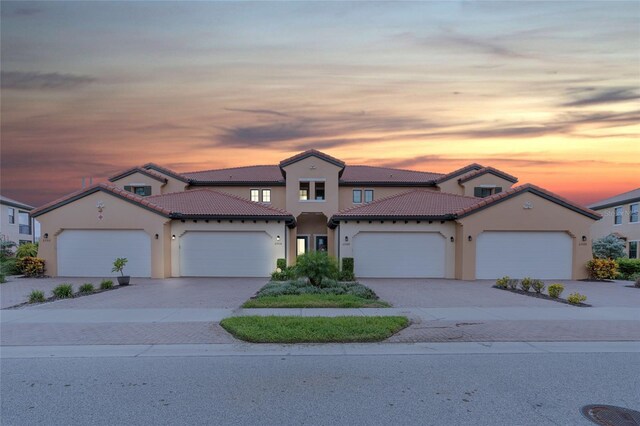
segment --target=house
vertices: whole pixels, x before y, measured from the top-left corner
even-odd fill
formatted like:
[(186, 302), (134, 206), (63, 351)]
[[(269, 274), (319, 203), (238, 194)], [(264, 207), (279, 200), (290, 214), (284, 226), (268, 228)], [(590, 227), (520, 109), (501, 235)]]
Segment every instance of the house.
[(34, 207), (7, 197), (0, 195), (0, 237), (5, 241), (13, 241), (16, 245), (35, 242), (34, 222), (30, 214)]
[(117, 257), (128, 257), (127, 272), (133, 276), (169, 277), (188, 276), (268, 276), (275, 268), (278, 257), (294, 263), (297, 255), (319, 249), (339, 258), (353, 257), (357, 277), (435, 277), (457, 279), (493, 279), (500, 276), (576, 279), (586, 277), (585, 263), (591, 258), (590, 226), (600, 217), (597, 213), (530, 184), (515, 186), (517, 178), (494, 168), (475, 163), (446, 174), (349, 164), (317, 150), (308, 150), (275, 164), (179, 173), (152, 163), (128, 169), (111, 176), (106, 183), (97, 184), (45, 205), (31, 212), (43, 224), (39, 255), (47, 260), (47, 274), (63, 276), (105, 276), (111, 274), (111, 262)]
[(640, 258), (639, 250), (640, 240), (640, 219), (639, 215), (640, 203), (640, 188), (638, 188), (594, 203), (589, 207), (602, 215), (603, 218), (593, 223), (591, 230), (591, 234), (594, 239), (600, 238), (608, 235), (613, 234), (625, 241), (628, 257), (634, 259)]

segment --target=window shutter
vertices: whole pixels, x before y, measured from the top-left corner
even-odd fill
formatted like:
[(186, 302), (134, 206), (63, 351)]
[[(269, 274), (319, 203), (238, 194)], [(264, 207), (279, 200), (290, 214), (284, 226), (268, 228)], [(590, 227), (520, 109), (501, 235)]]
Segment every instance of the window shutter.
[(502, 192), (502, 187), (497, 187), (496, 186), (495, 191), (494, 193), (496, 194)]
[(478, 187), (475, 187), (474, 190), (474, 196), (477, 197), (482, 197), (482, 188)]
[(132, 187), (127, 185), (125, 185), (124, 188), (125, 191), (132, 192)]
[(152, 190), (151, 186), (145, 186), (144, 189), (144, 195), (146, 196), (150, 196), (152, 191)]

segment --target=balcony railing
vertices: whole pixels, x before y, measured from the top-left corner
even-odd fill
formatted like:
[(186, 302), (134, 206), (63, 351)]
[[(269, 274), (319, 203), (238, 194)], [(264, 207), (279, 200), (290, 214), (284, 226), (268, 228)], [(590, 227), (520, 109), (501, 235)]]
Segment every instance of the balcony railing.
[(30, 235), (31, 235), (31, 226), (29, 225), (21, 225), (23, 224), (19, 225), (19, 234)]

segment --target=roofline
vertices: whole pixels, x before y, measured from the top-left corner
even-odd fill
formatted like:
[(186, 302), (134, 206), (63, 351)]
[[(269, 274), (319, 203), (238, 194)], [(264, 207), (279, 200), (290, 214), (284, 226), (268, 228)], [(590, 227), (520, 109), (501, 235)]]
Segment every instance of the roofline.
[(4, 200), (0, 200), (0, 204), (9, 206), (14, 207), (25, 210), (30, 211), (35, 209), (35, 207), (24, 204), (17, 202), (8, 201)]
[(130, 169), (120, 173), (112, 176), (108, 178), (108, 181), (114, 182), (135, 173), (141, 173), (149, 177), (161, 182), (166, 183), (167, 179), (156, 176), (148, 172), (148, 170), (140, 167), (136, 167), (131, 169)]
[(171, 213), (170, 217), (171, 219), (178, 220), (235, 220), (269, 220), (284, 221), (289, 228), (292, 228), (296, 226), (296, 221), (294, 215), (284, 215), (280, 216), (276, 215), (223, 215), (192, 214)]
[(248, 182), (240, 181), (208, 181), (194, 180), (192, 179), (189, 184), (192, 186), (248, 186), (266, 186), (264, 185), (273, 186), (286, 186), (286, 181), (246, 181)]
[(345, 181), (339, 180), (339, 186), (351, 187), (353, 186), (392, 187), (433, 187), (437, 186), (435, 180), (428, 181), (422, 182), (407, 182), (375, 181)]
[(456, 220), (476, 213), (490, 207), (517, 196), (525, 192), (529, 192), (576, 212), (593, 219), (598, 220), (603, 217), (597, 213), (591, 214), (586, 210), (540, 190), (531, 186), (526, 186), (519, 190), (516, 190), (510, 194), (504, 196), (496, 199), (486, 204), (464, 213), (458, 214), (456, 212)]
[(441, 183), (453, 179), (457, 177), (475, 170), (479, 170), (485, 167), (477, 163), (473, 163), (459, 169), (443, 175), (434, 181), (437, 183)]
[(468, 177), (464, 176), (458, 179), (458, 183), (464, 183), (472, 180), (477, 177), (482, 176), (488, 173), (493, 174), (493, 175), (504, 179), (510, 182), (514, 183), (518, 182), (518, 178), (496, 169), (488, 167), (483, 169), (486, 170), (480, 169), (467, 173), (473, 176)]
[(314, 156), (322, 160), (335, 165), (343, 169), (345, 168), (346, 164), (342, 161), (316, 150), (308, 150), (310, 151), (300, 153), (281, 161), (278, 166), (282, 169), (287, 166), (303, 160), (310, 157)]
[(352, 220), (359, 221), (365, 220), (369, 221), (380, 220), (395, 220), (414, 221), (412, 220), (421, 221), (444, 221), (455, 220), (455, 214), (437, 215), (396, 215), (398, 216), (390, 215), (365, 215), (351, 216), (336, 214), (329, 219), (328, 224), (329, 228), (334, 229), (337, 227), (340, 221), (348, 221)]
[(190, 179), (177, 173), (173, 171), (157, 165), (153, 163), (148, 163), (142, 166), (143, 169), (151, 169), (159, 173), (164, 174), (171, 177), (186, 183), (190, 183)]
[(595, 204), (589, 205), (591, 206), (587, 207), (593, 210), (599, 210), (611, 207), (622, 206), (622, 205), (636, 202), (640, 202), (640, 196), (637, 196), (637, 197), (621, 200), (618, 201), (600, 205)]
[(151, 207), (141, 203), (136, 200), (129, 198), (103, 187), (98, 184), (97, 186), (88, 189), (68, 198), (66, 198), (33, 214), (32, 217), (37, 217), (83, 198), (100, 191), (118, 198), (157, 214), (164, 217), (169, 218), (171, 214), (161, 212)]

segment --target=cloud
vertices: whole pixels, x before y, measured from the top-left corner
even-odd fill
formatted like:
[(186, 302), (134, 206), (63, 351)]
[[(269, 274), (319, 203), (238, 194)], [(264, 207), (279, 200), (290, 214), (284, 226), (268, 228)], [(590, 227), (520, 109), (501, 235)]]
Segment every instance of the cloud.
[[(636, 90), (636, 88), (616, 88), (612, 89), (601, 90), (589, 96), (582, 97), (563, 104), (561, 106), (578, 107), (589, 106), (622, 102), (631, 100), (640, 99), (640, 95)], [(580, 93), (594, 91), (594, 88), (586, 88)]]
[(14, 71), (2, 71), (0, 74), (0, 84), (3, 89), (26, 90), (61, 90), (78, 88), (97, 81), (94, 77), (86, 75), (82, 75), (54, 73), (28, 72)]
[(14, 16), (30, 16), (35, 15), (41, 12), (41, 9), (30, 7), (21, 7), (14, 10), (13, 13)]
[(280, 112), (275, 110), (267, 109), (251, 109), (231, 108), (225, 108), (225, 110), (235, 112), (239, 112), (257, 114), (271, 115), (283, 117), (290, 117), (290, 115), (285, 113)]

